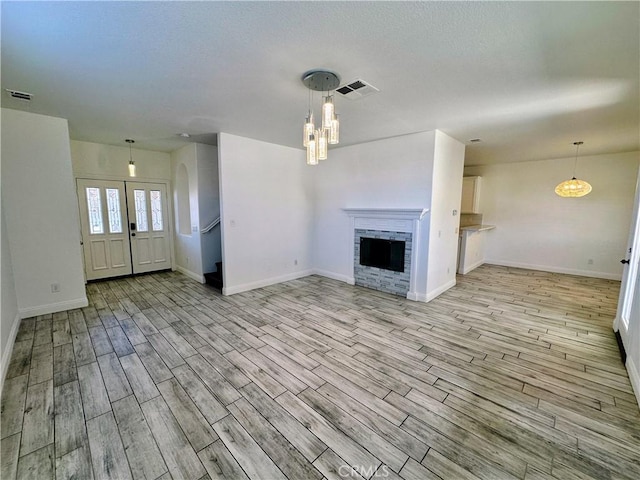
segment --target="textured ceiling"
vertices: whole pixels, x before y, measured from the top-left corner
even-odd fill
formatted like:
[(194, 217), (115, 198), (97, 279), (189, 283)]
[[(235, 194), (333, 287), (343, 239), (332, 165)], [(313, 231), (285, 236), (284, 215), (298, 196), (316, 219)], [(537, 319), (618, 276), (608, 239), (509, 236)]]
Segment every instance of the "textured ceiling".
[[(341, 146), (438, 128), (467, 144), (467, 165), (573, 156), (573, 140), (585, 141), (580, 155), (639, 150), (640, 4), (636, 2), (127, 2), (1, 2), (2, 87), (31, 92), (35, 97), (29, 105), (2, 94), (2, 106), (67, 118), (73, 139), (118, 145), (133, 137), (140, 148), (170, 151), (185, 143), (175, 134), (185, 131), (208, 143), (220, 131), (300, 148), (301, 129), (309, 94), (299, 78), (305, 70), (322, 67), (338, 72), (345, 83), (360, 77), (381, 90), (378, 94), (358, 100), (336, 99), (336, 107), (341, 116)], [(471, 138), (482, 138), (482, 143), (468, 144)]]

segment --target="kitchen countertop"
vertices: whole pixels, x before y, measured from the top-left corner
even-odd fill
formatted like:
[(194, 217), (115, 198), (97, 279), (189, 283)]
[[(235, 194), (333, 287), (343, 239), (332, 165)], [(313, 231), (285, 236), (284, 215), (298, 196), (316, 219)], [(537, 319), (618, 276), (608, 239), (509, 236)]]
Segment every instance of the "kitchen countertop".
[(471, 226), (460, 227), (460, 232), (465, 231), (478, 232), (494, 229), (497, 227), (494, 225), (490, 225), (482, 224), (480, 225), (469, 225)]

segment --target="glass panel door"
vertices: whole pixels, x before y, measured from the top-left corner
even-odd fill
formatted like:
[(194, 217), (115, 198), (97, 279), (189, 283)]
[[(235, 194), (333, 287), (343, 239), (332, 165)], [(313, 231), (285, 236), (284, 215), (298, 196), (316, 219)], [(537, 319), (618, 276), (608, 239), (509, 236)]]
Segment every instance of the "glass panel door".
[(128, 222), (123, 207), (126, 203), (124, 181), (109, 181), (78, 179), (77, 182), (86, 279), (93, 280), (131, 274), (132, 270), (129, 237), (128, 232), (123, 227)]
[(131, 182), (126, 182), (129, 215), (129, 219), (135, 219), (130, 234), (133, 273), (143, 273), (171, 268), (171, 239), (166, 221), (167, 215), (167, 204), (166, 187), (162, 184), (158, 184)]

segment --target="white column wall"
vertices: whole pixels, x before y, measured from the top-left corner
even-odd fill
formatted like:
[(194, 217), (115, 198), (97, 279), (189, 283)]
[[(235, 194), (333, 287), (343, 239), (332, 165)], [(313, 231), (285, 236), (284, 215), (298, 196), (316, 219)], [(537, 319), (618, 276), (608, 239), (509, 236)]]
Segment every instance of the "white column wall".
[(456, 264), (458, 252), (458, 232), (460, 217), (460, 212), (465, 145), (440, 131), (436, 131), (431, 196), (431, 207), (428, 258), (428, 275), (426, 296), (425, 300), (429, 301), (456, 284)]
[(221, 133), (218, 140), (221, 208), (222, 212), (222, 235), (224, 294), (231, 294), (304, 276), (311, 273), (311, 255), (310, 250), (313, 219), (313, 202), (312, 173), (306, 164), (302, 150), (264, 142), (228, 134)]
[(1, 298), (0, 341), (1, 371), (0, 375), (0, 392), (2, 391), (2, 387), (10, 359), (13, 345), (16, 336), (20, 318), (18, 308), (9, 243), (7, 237), (7, 232), (4, 211), (4, 205), (2, 205), (1, 212), (1, 225), (0, 230), (1, 256), (0, 260), (1, 274), (0, 282)]
[[(19, 310), (21, 317), (26, 317), (87, 306), (85, 290), (79, 219), (73, 174), (67, 120), (8, 109), (2, 109), (2, 199), (7, 229), (3, 234), (3, 242), (8, 238)], [(53, 294), (51, 286), (54, 282), (59, 285), (59, 292)]]

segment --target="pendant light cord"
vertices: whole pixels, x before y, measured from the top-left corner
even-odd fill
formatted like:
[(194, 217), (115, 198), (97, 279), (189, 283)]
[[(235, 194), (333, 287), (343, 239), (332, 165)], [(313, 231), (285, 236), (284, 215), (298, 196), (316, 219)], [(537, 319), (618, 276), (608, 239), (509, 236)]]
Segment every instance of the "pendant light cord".
[(576, 177), (577, 165), (578, 157), (579, 147), (584, 143), (580, 141), (578, 142), (574, 142), (574, 143), (576, 146), (576, 153), (574, 162), (573, 179), (577, 178)]

